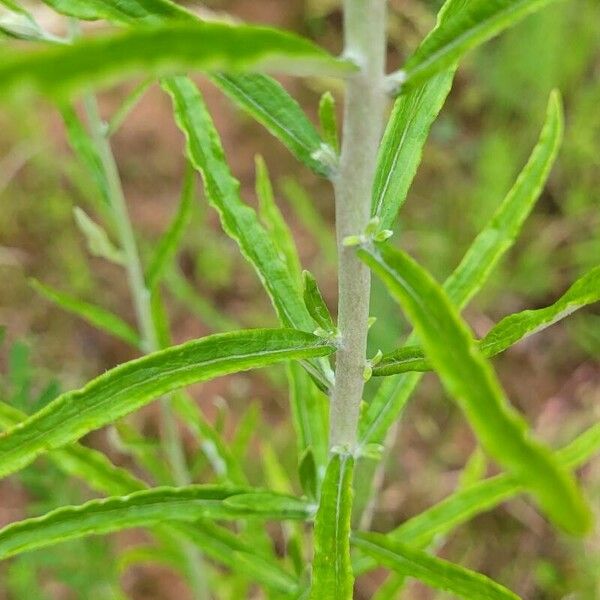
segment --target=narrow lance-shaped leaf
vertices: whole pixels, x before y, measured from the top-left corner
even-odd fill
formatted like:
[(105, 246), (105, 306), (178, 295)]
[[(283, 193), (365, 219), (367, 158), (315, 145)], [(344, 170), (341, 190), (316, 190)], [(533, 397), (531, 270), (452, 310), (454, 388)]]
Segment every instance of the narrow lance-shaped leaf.
[(265, 75), (252, 73), (246, 74), (219, 73), (208, 75), (214, 84), (240, 108), (261, 124), (278, 139), (304, 164), (320, 176), (330, 176), (332, 167), (319, 160), (318, 155), (324, 143), (313, 125), (297, 102), (277, 81)]
[[(104, 454), (78, 444), (74, 444), (65, 448), (54, 450), (49, 457), (58, 468), (66, 474), (81, 479), (92, 489), (105, 494), (117, 495), (126, 494), (146, 488), (145, 483), (134, 476), (124, 469), (113, 465)], [(4, 430), (11, 429), (27, 419), (27, 415), (15, 408), (0, 401), (0, 427)]]
[(589, 510), (571, 475), (559, 464), (548, 449), (532, 439), (524, 420), (509, 404), (492, 369), (479, 351), (468, 328), (464, 323), (445, 292), (426, 271), (406, 255), (387, 246), (376, 249), (361, 249), (358, 254), (381, 278), (413, 324), (427, 354), (447, 390), (456, 400), (471, 424), (483, 448), (497, 461), (528, 487), (545, 513), (560, 527), (575, 534), (581, 534), (588, 530), (591, 520)]
[(430, 555), (424, 552), (390, 540), (384, 535), (372, 533), (353, 534), (352, 541), (354, 546), (371, 556), (380, 564), (402, 575), (413, 577), (437, 589), (443, 590), (469, 600), (519, 600), (518, 596), (506, 588), (483, 575)]
[(325, 92), (321, 97), (319, 104), (319, 119), (323, 135), (325, 141), (333, 150), (335, 154), (339, 154), (340, 148), (335, 99), (330, 92)]
[(305, 270), (303, 274), (304, 300), (310, 314), (315, 321), (324, 332), (331, 333), (336, 332), (336, 327), (326, 304), (321, 293), (315, 278), (310, 272)]
[(109, 219), (111, 214), (109, 208), (111, 203), (110, 198), (110, 193), (108, 189), (108, 184), (101, 160), (94, 142), (72, 106), (68, 104), (64, 104), (60, 110), (67, 132), (69, 142), (73, 150), (86, 169), (89, 175), (93, 180), (100, 195), (101, 202), (99, 207), (105, 217)]
[(0, 560), (23, 552), (50, 546), (61, 542), (94, 534), (98, 535), (135, 527), (154, 525), (172, 521), (193, 522), (201, 518), (234, 519), (251, 516), (272, 519), (306, 519), (310, 514), (310, 508), (305, 501), (279, 494), (209, 485), (192, 485), (179, 488), (157, 488), (138, 492), (125, 496), (91, 501), (79, 506), (63, 507), (41, 516), (14, 523), (0, 530)]
[(194, 15), (177, 4), (168, 0), (106, 0), (88, 0), (84, 2), (80, 0), (43, 0), (45, 4), (53, 8), (56, 12), (83, 20), (91, 20), (104, 19), (133, 24), (137, 23), (152, 24), (165, 20), (190, 20)]
[(29, 283), (36, 292), (45, 298), (68, 312), (76, 315), (98, 328), (136, 347), (139, 347), (140, 341), (139, 336), (133, 328), (117, 316), (99, 306), (89, 303), (83, 301), (45, 285), (32, 278)]
[(131, 113), (154, 82), (154, 78), (148, 78), (135, 86), (127, 95), (118, 108), (112, 115), (106, 125), (105, 136), (110, 137), (116, 134), (129, 115)]
[[(162, 84), (172, 98), (177, 122), (186, 137), (188, 158), (202, 175), (208, 200), (218, 212), (224, 230), (238, 245), (242, 253), (255, 269), (273, 304), (282, 324), (306, 331), (313, 331), (313, 324), (296, 283), (283, 262), (272, 239), (259, 221), (255, 211), (241, 200), (239, 181), (233, 177), (226, 162), (218, 134), (198, 88), (188, 78), (178, 77), (169, 79)], [(313, 372), (325, 389), (329, 386), (331, 376), (326, 365), (314, 366)]]
[[(590, 304), (600, 301), (600, 267), (596, 267), (575, 282), (563, 296), (549, 307), (533, 310), (528, 310), (508, 316), (503, 319), (493, 327), (483, 339), (478, 342), (479, 348), (483, 355), (488, 358), (492, 357), (502, 352), (514, 344), (550, 326), (581, 308)], [(432, 366), (425, 356), (423, 349), (419, 346), (404, 346), (396, 351), (385, 355), (382, 360), (373, 370), (373, 376), (381, 376), (413, 371), (427, 371), (432, 370)]]
[(262, 222), (271, 235), (273, 241), (293, 278), (299, 285), (301, 277), (301, 265), (293, 235), (276, 203), (271, 182), (266, 164), (263, 158), (257, 154), (255, 158), (256, 174), (255, 190), (259, 203), (259, 214)]
[(543, 189), (559, 151), (563, 137), (564, 127), (564, 119), (560, 94), (556, 90), (551, 93), (547, 108), (546, 118), (538, 141), (527, 163), (519, 175), (515, 183), (484, 229), (479, 233), (458, 266), (445, 283), (444, 288), (455, 305), (463, 308), (480, 289), (502, 257), (514, 243), (520, 232), (525, 221), (530, 214)]
[(120, 265), (124, 264), (124, 257), (123, 252), (112, 243), (103, 227), (94, 221), (79, 207), (75, 207), (74, 214), (76, 224), (85, 239), (88, 250), (92, 256), (104, 259), (115, 264)]
[(0, 475), (4, 476), (29, 464), (41, 453), (75, 441), (87, 433), (122, 417), (164, 394), (197, 382), (286, 360), (303, 359), (330, 354), (334, 349), (312, 334), (286, 329), (274, 330), (254, 330), (215, 335), (164, 350), (121, 365), (94, 379), (82, 389), (63, 394), (29, 419), (0, 438)]
[(438, 115), (450, 91), (455, 69), (449, 69), (417, 88), (396, 99), (393, 111), (388, 122), (380, 147), (373, 187), (372, 206), (372, 215), (380, 217), (382, 229), (391, 229), (399, 210), (404, 203), (422, 157), (422, 152), (432, 124)]
[(159, 241), (154, 252), (146, 274), (146, 278), (147, 286), (151, 289), (159, 283), (170, 263), (177, 251), (186, 228), (190, 221), (195, 190), (195, 174), (193, 169), (189, 164), (186, 171), (178, 209), (176, 215), (166, 231)]
[(319, 479), (323, 477), (328, 459), (328, 404), (327, 397), (313, 385), (305, 371), (296, 363), (290, 363), (287, 367), (287, 371), (290, 407), (292, 416), (292, 421), (296, 435), (298, 458), (302, 457), (308, 448), (312, 449), (317, 467)]
[[(559, 93), (555, 92), (550, 95), (546, 119), (539, 139), (527, 163), (517, 180), (488, 223), (471, 245), (461, 262), (444, 284), (444, 288), (452, 302), (460, 309), (464, 308), (472, 297), (482, 288), (501, 259), (513, 245), (526, 219), (531, 212), (549, 174), (562, 140), (563, 124), (562, 110)], [(383, 443), (387, 430), (397, 419), (420, 380), (420, 374), (410, 373), (386, 380), (384, 386), (370, 405), (360, 423), (360, 446), (370, 443)], [(410, 336), (408, 346), (417, 342), (416, 336)], [(462, 0), (453, 3), (459, 11), (458, 6)]]
[(309, 600), (351, 600), (353, 596), (353, 577), (350, 556), (350, 536), (352, 501), (352, 484), (354, 460), (350, 455), (334, 454), (329, 463), (321, 491), (320, 505), (316, 516), (314, 536), (314, 552), (312, 582)]
[(352, 73), (355, 67), (344, 61), (336, 59), (309, 41), (290, 33), (266, 27), (197, 21), (197, 22), (166, 24), (162, 26), (134, 29), (116, 34), (87, 38), (70, 45), (45, 46), (32, 50), (7, 52), (0, 67), (0, 89), (4, 90), (25, 83), (53, 96), (63, 97), (67, 94), (94, 85), (115, 83), (127, 76), (152, 73), (162, 75), (184, 70), (219, 71), (261, 70), (300, 75), (323, 75), (341, 76)]
[(314, 455), (312, 448), (309, 447), (300, 458), (298, 472), (301, 486), (304, 492), (310, 500), (315, 500), (318, 498), (319, 490), (319, 480)]
[(470, 2), (455, 2), (457, 9), (447, 9), (444, 20), (425, 39), (409, 59), (403, 69), (404, 79), (401, 90), (408, 88), (426, 80), (455, 63), (468, 51), (488, 40), (533, 12), (551, 3), (554, 0), (474, 0)]
[[(409, 519), (385, 536), (390, 539), (421, 548), (427, 547), (438, 536), (447, 534), (458, 526), (520, 494), (525, 490), (525, 486), (508, 474), (502, 474), (475, 483), (454, 493), (421, 513)], [(600, 451), (600, 422), (585, 431), (569, 444), (557, 452), (556, 456), (565, 467), (571, 469), (582, 466)], [(376, 561), (364, 557), (355, 562), (355, 574), (360, 574), (377, 567)]]

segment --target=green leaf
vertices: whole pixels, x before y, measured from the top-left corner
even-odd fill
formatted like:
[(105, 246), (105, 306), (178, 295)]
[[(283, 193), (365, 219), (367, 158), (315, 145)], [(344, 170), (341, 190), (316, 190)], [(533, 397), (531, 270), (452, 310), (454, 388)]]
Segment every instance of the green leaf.
[(527, 163), (519, 175), (515, 183), (487, 225), (478, 235), (466, 253), (460, 264), (445, 283), (445, 289), (455, 305), (462, 308), (480, 289), (507, 250), (513, 245), (542, 191), (558, 153), (563, 137), (564, 123), (561, 99), (557, 90), (550, 94), (545, 122), (538, 141)]
[(305, 270), (303, 276), (304, 300), (309, 312), (314, 320), (324, 332), (331, 333), (335, 332), (336, 328), (328, 308), (323, 298), (315, 278), (310, 272)]
[(150, 73), (161, 75), (186, 70), (217, 71), (263, 70), (300, 75), (320, 75), (342, 76), (353, 72), (354, 67), (348, 63), (334, 58), (311, 42), (290, 33), (266, 27), (196, 21), (198, 22), (166, 24), (162, 26), (135, 29), (115, 34), (88, 38), (70, 45), (45, 46), (27, 51), (7, 52), (0, 67), (0, 90), (20, 85), (32, 86), (48, 94), (61, 97), (92, 85), (113, 84), (129, 76)]
[(289, 392), (289, 399), (293, 424), (296, 435), (298, 458), (302, 457), (308, 448), (312, 449), (317, 467), (317, 471), (320, 479), (324, 474), (328, 459), (328, 404), (327, 397), (313, 385), (305, 371), (296, 363), (288, 363), (287, 372)]
[(45, 4), (53, 8), (56, 12), (83, 20), (91, 20), (104, 19), (129, 24), (154, 24), (163, 20), (190, 20), (194, 15), (175, 3), (168, 0), (87, 0), (83, 2), (79, 0), (43, 0)]
[(6, 7), (10, 10), (21, 14), (29, 14), (19, 3), (12, 0), (0, 0), (0, 4), (5, 6)]
[[(7, 5), (15, 12), (3, 13), (0, 14), (0, 33), (8, 37), (16, 39), (37, 42), (54, 42), (61, 41), (59, 38), (49, 33), (39, 26), (39, 25), (31, 16), (28, 12), (11, 3)], [(0, 2), (1, 5), (6, 2)]]
[(317, 472), (317, 468), (312, 448), (308, 447), (300, 458), (298, 471), (301, 485), (304, 492), (310, 500), (315, 500), (318, 498), (319, 490), (319, 480)]
[(107, 208), (111, 203), (109, 190), (105, 172), (103, 168), (101, 158), (94, 142), (79, 118), (73, 106), (65, 103), (60, 109), (61, 115), (65, 124), (69, 142), (74, 152), (87, 170), (88, 174), (92, 179), (100, 195), (102, 201), (101, 208), (106, 216), (109, 216), (110, 212)]
[(92, 256), (104, 259), (121, 266), (125, 263), (122, 251), (117, 248), (110, 240), (105, 230), (91, 219), (81, 208), (75, 206), (74, 211), (74, 215), (77, 226), (85, 238), (88, 250)]
[(496, 355), (515, 343), (548, 327), (568, 316), (580, 308), (593, 303), (600, 301), (600, 265), (576, 281), (562, 297), (553, 304), (541, 309), (525, 311), (505, 317), (489, 331), (480, 343), (481, 350), (485, 355), (490, 356)]
[(172, 398), (172, 406), (186, 424), (189, 429), (195, 433), (201, 440), (201, 447), (218, 476), (235, 485), (247, 485), (247, 480), (240, 465), (219, 433), (205, 418), (201, 411), (192, 399), (183, 393), (175, 393)]
[[(228, 530), (201, 519), (192, 526), (188, 524), (180, 527), (175, 523), (155, 527), (158, 532), (172, 536), (174, 532), (198, 546), (204, 554), (238, 572), (248, 576), (268, 587), (288, 593), (296, 589), (295, 579), (268, 557), (261, 556), (254, 546), (247, 545)], [(67, 447), (52, 451), (47, 455), (57, 467), (68, 475), (80, 478), (92, 488), (102, 493), (117, 495), (129, 494), (145, 488), (146, 484), (123, 469), (115, 466), (101, 453), (77, 444), (73, 444)], [(9, 428), (28, 418), (25, 414), (5, 404), (0, 402), (0, 427)]]
[(590, 527), (591, 517), (585, 502), (572, 477), (543, 445), (533, 440), (524, 420), (509, 404), (493, 371), (478, 349), (468, 328), (461, 319), (444, 290), (419, 265), (406, 255), (387, 246), (376, 249), (362, 249), (357, 253), (381, 278), (413, 324), (426, 352), (450, 395), (454, 397), (468, 419), (484, 449), (500, 464), (526, 485), (546, 514), (560, 527), (574, 534), (582, 534)]
[(281, 567), (279, 563), (260, 552), (255, 544), (248, 544), (227, 529), (217, 526), (209, 521), (203, 520), (191, 526), (174, 522), (169, 528), (178, 530), (201, 548), (205, 554), (254, 581), (261, 583), (267, 587), (288, 594), (298, 594), (298, 583), (296, 579)]
[[(462, 310), (486, 283), (496, 265), (513, 245), (526, 219), (531, 212), (549, 174), (562, 140), (563, 122), (561, 102), (557, 92), (553, 92), (550, 96), (545, 124), (531, 156), (516, 182), (485, 227), (470, 246), (461, 262), (443, 285), (451, 301)], [(402, 374), (385, 382), (385, 387), (365, 412), (360, 424), (360, 444), (383, 443), (388, 429), (397, 419), (420, 380), (418, 373)], [(450, 3), (458, 10), (461, 0), (452, 4), (451, 0), (447, 9), (449, 15), (451, 11)], [(414, 335), (407, 340), (409, 346), (418, 340)]]
[(380, 148), (378, 158), (373, 188), (372, 207), (371, 215), (381, 218), (381, 229), (391, 229), (399, 210), (404, 203), (422, 157), (422, 152), (432, 124), (438, 115), (450, 91), (455, 69), (449, 69), (439, 74), (431, 80), (399, 97), (395, 102), (392, 114), (388, 122)]
[[(444, 535), (459, 525), (523, 492), (526, 487), (508, 474), (502, 474), (475, 483), (459, 490), (425, 511), (406, 521), (388, 535), (393, 539), (421, 547), (428, 546), (437, 535)], [(578, 468), (600, 451), (600, 422), (584, 432), (569, 444), (557, 452), (557, 457), (564, 466), (569, 469)]]
[(286, 360), (295, 360), (327, 355), (334, 350), (312, 334), (286, 329), (273, 330), (254, 330), (215, 335), (157, 352), (114, 368), (88, 383), (85, 387), (62, 395), (26, 421), (0, 438), (0, 476), (4, 476), (29, 464), (39, 454), (74, 441), (91, 431), (118, 419), (164, 394), (197, 382)]
[(430, 555), (425, 552), (391, 541), (381, 534), (367, 533), (359, 533), (352, 536), (353, 545), (374, 558), (379, 564), (388, 568), (399, 574), (415, 578), (434, 588), (449, 592), (463, 598), (470, 600), (518, 600), (518, 596), (506, 588), (483, 575)]
[[(508, 316), (495, 325), (483, 339), (478, 342), (479, 348), (483, 355), (488, 358), (495, 356), (516, 343), (552, 325), (581, 308), (590, 304), (600, 301), (600, 266), (593, 269), (576, 281), (562, 297), (550, 306), (534, 310), (528, 310)], [(414, 371), (422, 372), (432, 370), (431, 365), (420, 346), (405, 346), (384, 356), (380, 364), (373, 369), (373, 376), (379, 376)]]
[(257, 518), (275, 520), (308, 520), (314, 513), (314, 507), (304, 500), (286, 494), (282, 494), (253, 492), (251, 493), (236, 495), (227, 499), (223, 502), (224, 507), (232, 509), (234, 517)]
[(425, 39), (409, 59), (403, 69), (404, 79), (401, 89), (410, 88), (429, 79), (437, 73), (450, 67), (464, 56), (466, 52), (482, 44), (531, 13), (551, 3), (554, 0), (473, 0), (469, 2), (451, 2), (436, 27)]
[(29, 282), (32, 288), (39, 294), (48, 300), (70, 313), (74, 314), (96, 327), (136, 347), (140, 346), (140, 338), (136, 331), (128, 324), (112, 313), (96, 305), (82, 301), (74, 297), (54, 289), (34, 279), (30, 279)]
[(353, 596), (353, 577), (350, 556), (350, 536), (352, 501), (352, 483), (354, 460), (350, 455), (334, 454), (329, 463), (321, 491), (321, 498), (315, 521), (313, 570), (310, 600), (351, 600)]
[(264, 127), (290, 150), (295, 157), (317, 174), (326, 177), (331, 174), (331, 167), (318, 160), (318, 154), (324, 142), (300, 106), (277, 81), (267, 76), (259, 74), (230, 74), (219, 73), (208, 75), (214, 84), (239, 107)]
[[(219, 213), (223, 229), (238, 245), (242, 253), (255, 269), (272, 302), (282, 324), (306, 331), (313, 331), (313, 322), (305, 306), (296, 282), (279, 255), (276, 245), (259, 221), (255, 211), (241, 200), (239, 181), (233, 177), (226, 162), (218, 134), (198, 88), (188, 78), (179, 77), (166, 80), (163, 85), (172, 98), (175, 109), (176, 121), (186, 137), (188, 158), (202, 175), (208, 200)], [(329, 386), (332, 376), (325, 364), (312, 370), (325, 389)]]
[(335, 239), (331, 225), (320, 213), (317, 207), (315, 200), (298, 181), (290, 177), (286, 177), (281, 180), (281, 186), (285, 197), (288, 201), (301, 224), (312, 235), (322, 252), (326, 260), (332, 265), (337, 265), (337, 249)]
[(301, 278), (301, 266), (294, 238), (275, 200), (272, 186), (267, 167), (263, 158), (259, 155), (255, 156), (256, 174), (255, 190), (259, 203), (259, 214), (262, 222), (271, 235), (272, 239), (276, 246), (280, 257), (285, 263), (290, 273), (299, 286)]
[(335, 154), (339, 154), (340, 148), (335, 99), (331, 93), (327, 91), (321, 97), (319, 104), (319, 119), (325, 142), (332, 148)]
[(136, 106), (154, 82), (154, 78), (148, 78), (133, 88), (110, 118), (106, 126), (105, 136), (108, 138), (116, 134), (131, 112)]
[[(49, 457), (59, 469), (68, 475), (81, 479), (94, 490), (105, 494), (120, 495), (140, 490), (146, 487), (144, 482), (136, 478), (127, 471), (112, 464), (105, 455), (97, 451), (78, 444), (74, 444), (65, 448), (51, 452)], [(15, 408), (0, 401), (0, 427), (4, 430), (13, 428), (27, 419), (27, 415)]]
[[(62, 507), (45, 515), (11, 524), (0, 530), (0, 559), (85, 536), (103, 534), (136, 527), (155, 525), (171, 521), (193, 522), (201, 518), (212, 517), (222, 519), (235, 519), (245, 516), (257, 515), (263, 518), (304, 519), (311, 513), (306, 504), (299, 500), (259, 491), (254, 497), (253, 491), (212, 485), (191, 485), (178, 488), (157, 488), (133, 493), (127, 496), (93, 500), (82, 505)], [(240, 504), (235, 504), (234, 497), (241, 494)]]
[[(265, 75), (255, 74), (212, 73), (208, 75), (215, 85), (237, 105), (263, 126), (286, 146), (297, 158), (316, 173), (323, 176), (330, 175), (330, 167), (315, 158), (315, 153), (319, 151), (323, 142), (314, 127), (298, 104), (277, 81)], [(96, 19), (103, 18), (121, 25), (135, 25), (141, 22), (167, 22), (174, 19), (198, 22), (197, 16), (166, 0), (133, 0), (114, 2), (107, 0), (94, 0), (93, 4), (88, 2), (84, 3), (73, 0), (47, 0), (60, 13), (78, 17)]]
[(191, 217), (192, 208), (195, 192), (195, 173), (190, 164), (186, 170), (178, 209), (176, 215), (168, 228), (159, 241), (154, 252), (146, 274), (146, 282), (149, 289), (154, 288), (161, 280), (165, 272), (176, 253), (182, 240), (183, 235)]

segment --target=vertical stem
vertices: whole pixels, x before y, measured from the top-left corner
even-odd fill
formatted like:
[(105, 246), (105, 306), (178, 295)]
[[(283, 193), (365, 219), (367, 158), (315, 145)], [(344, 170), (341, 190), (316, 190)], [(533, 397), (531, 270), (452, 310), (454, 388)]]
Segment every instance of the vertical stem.
[[(84, 106), (89, 123), (91, 134), (105, 174), (110, 198), (111, 213), (124, 257), (129, 286), (131, 292), (139, 330), (142, 338), (141, 348), (144, 353), (154, 352), (160, 349), (157, 331), (153, 317), (150, 291), (146, 285), (143, 269), (120, 178), (110, 143), (106, 135), (106, 128), (100, 116), (96, 98), (89, 92), (84, 97)], [(185, 485), (191, 482), (185, 459), (185, 455), (175, 419), (171, 410), (169, 399), (165, 397), (160, 399), (163, 425), (163, 449), (172, 472), (175, 485)], [(201, 555), (193, 545), (186, 541), (180, 541), (181, 549), (187, 563), (186, 568), (196, 600), (206, 600), (208, 596), (201, 575), (203, 568)]]
[(385, 102), (384, 84), (386, 49), (386, 0), (344, 0), (345, 54), (359, 65), (360, 71), (348, 81), (344, 118), (343, 140), (339, 171), (334, 182), (336, 201), (336, 230), (339, 259), (339, 279), (338, 324), (341, 335), (341, 346), (336, 359), (336, 381), (332, 396), (330, 426), (330, 447), (342, 446), (354, 449), (359, 411), (364, 386), (363, 373), (366, 358), (370, 291), (370, 274), (368, 268), (357, 259), (353, 248), (344, 247), (343, 241), (347, 236), (362, 234), (370, 218), (372, 188), (378, 148), (382, 131)]

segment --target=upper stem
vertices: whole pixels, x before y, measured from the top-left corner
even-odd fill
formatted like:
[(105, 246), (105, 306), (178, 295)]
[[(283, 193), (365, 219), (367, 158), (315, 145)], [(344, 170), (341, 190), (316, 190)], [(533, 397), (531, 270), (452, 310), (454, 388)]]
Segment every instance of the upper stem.
[(359, 72), (348, 80), (344, 115), (343, 138), (339, 169), (334, 181), (336, 201), (336, 231), (339, 260), (339, 276), (338, 325), (341, 335), (341, 345), (336, 358), (336, 381), (331, 398), (330, 447), (343, 446), (353, 450), (356, 443), (358, 419), (364, 384), (363, 375), (366, 359), (370, 290), (370, 274), (368, 268), (357, 259), (354, 248), (344, 247), (343, 240), (348, 236), (362, 234), (369, 221), (371, 213), (372, 187), (385, 110), (386, 0), (344, 0), (345, 54), (359, 65)]

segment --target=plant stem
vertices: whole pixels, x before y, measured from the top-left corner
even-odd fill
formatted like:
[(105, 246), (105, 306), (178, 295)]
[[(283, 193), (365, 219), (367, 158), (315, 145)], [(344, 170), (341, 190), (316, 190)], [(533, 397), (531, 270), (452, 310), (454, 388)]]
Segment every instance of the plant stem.
[(347, 236), (362, 234), (370, 219), (372, 187), (378, 148), (382, 131), (385, 105), (384, 83), (386, 50), (386, 0), (344, 0), (345, 54), (359, 65), (360, 71), (348, 81), (344, 116), (343, 139), (339, 170), (334, 181), (336, 201), (336, 231), (339, 261), (339, 276), (338, 325), (341, 335), (341, 345), (336, 358), (336, 381), (331, 400), (330, 447), (347, 447), (352, 450), (355, 446), (360, 403), (364, 386), (363, 373), (366, 357), (370, 291), (370, 274), (368, 268), (356, 258), (354, 248), (344, 247), (343, 242)]
[[(157, 331), (153, 317), (150, 291), (147, 287), (137, 245), (116, 163), (107, 134), (107, 129), (100, 116), (96, 99), (93, 94), (89, 93), (84, 96), (84, 106), (94, 144), (98, 152), (107, 183), (109, 194), (112, 219), (119, 238), (120, 246), (125, 258), (125, 266), (141, 338), (141, 350), (145, 353), (155, 352), (160, 349)], [(169, 398), (163, 396), (160, 400), (163, 428), (162, 434), (163, 450), (172, 472), (175, 485), (185, 485), (191, 482), (183, 448), (176, 421), (171, 410)], [(195, 547), (184, 541), (180, 541), (181, 549), (187, 563), (186, 567), (196, 600), (207, 600), (208, 596), (200, 574), (202, 570), (202, 557)]]

